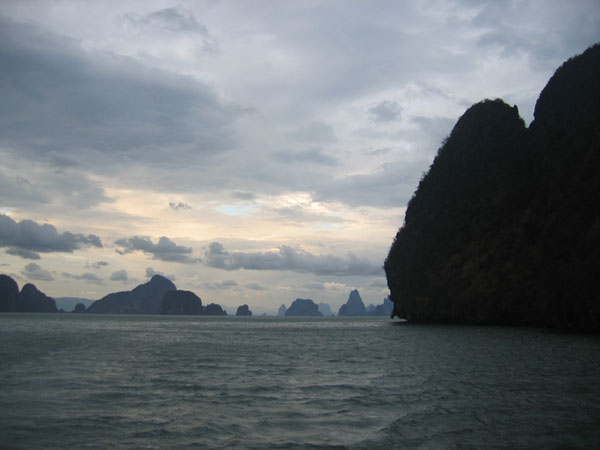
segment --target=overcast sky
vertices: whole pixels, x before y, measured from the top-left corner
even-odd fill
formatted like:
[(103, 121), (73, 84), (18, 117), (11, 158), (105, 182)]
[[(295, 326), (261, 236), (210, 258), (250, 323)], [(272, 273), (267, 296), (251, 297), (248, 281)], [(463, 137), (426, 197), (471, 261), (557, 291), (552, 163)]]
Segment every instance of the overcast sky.
[(454, 123), (472, 103), (497, 96), (516, 106), (527, 123), (532, 121), (536, 97), (554, 71), (564, 61), (600, 40), (600, 4), (597, 0), (553, 1), (193, 1), (3, 1), (0, 10), (0, 270), (20, 283), (32, 282), (52, 297), (71, 296), (97, 299), (110, 292), (130, 289), (159, 272), (173, 279), (178, 288), (195, 291), (205, 303), (217, 302), (231, 309), (246, 302), (255, 312), (272, 311), (298, 297), (329, 303), (335, 312), (355, 287), (359, 289), (365, 303), (380, 303), (388, 293), (382, 266), (411, 195)]

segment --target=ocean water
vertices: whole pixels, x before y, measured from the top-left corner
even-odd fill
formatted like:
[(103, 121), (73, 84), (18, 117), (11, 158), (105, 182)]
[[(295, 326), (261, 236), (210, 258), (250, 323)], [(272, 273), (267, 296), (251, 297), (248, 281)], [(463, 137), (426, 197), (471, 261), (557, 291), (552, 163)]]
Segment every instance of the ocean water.
[(384, 318), (269, 318), (128, 316), (57, 314), (0, 314), (0, 449), (171, 449), (204, 448), (269, 449), (299, 448), (402, 449), (536, 448), (547, 449), (600, 448), (600, 338), (523, 328), (436, 326), (409, 325)]

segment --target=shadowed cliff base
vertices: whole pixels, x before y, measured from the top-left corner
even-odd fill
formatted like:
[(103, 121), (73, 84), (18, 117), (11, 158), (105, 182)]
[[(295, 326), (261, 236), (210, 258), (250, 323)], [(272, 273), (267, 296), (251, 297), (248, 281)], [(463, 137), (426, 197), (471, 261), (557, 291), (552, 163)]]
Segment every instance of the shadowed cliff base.
[(542, 92), (536, 104), (534, 122), (526, 128), (516, 109), (499, 100), (487, 100), (470, 107), (458, 121), (408, 205), (404, 224), (397, 234), (384, 265), (396, 316), (415, 322), (473, 323), (541, 326), (595, 332), (600, 331), (600, 279), (595, 268), (600, 258), (600, 46), (596, 44), (582, 54), (567, 61), (557, 70)]

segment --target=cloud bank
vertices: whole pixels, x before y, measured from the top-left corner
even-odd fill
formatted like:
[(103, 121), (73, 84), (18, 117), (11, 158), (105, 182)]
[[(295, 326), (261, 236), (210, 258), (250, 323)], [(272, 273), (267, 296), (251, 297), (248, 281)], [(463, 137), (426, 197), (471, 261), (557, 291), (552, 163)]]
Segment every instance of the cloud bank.
[(281, 246), (276, 250), (264, 252), (244, 252), (238, 251), (228, 252), (220, 242), (213, 242), (205, 250), (202, 262), (210, 267), (222, 269), (230, 271), (243, 269), (248, 270), (269, 270), (280, 271), (284, 270), (302, 273), (311, 273), (317, 275), (342, 276), (357, 276), (379, 275), (383, 272), (381, 265), (372, 262), (349, 254), (345, 258), (332, 255), (314, 255), (301, 249), (287, 246)]
[(18, 223), (8, 216), (0, 213), (0, 247), (8, 247), (7, 253), (29, 259), (40, 259), (39, 253), (63, 252), (70, 253), (76, 250), (86, 247), (93, 247), (102, 248), (102, 242), (98, 236), (91, 234), (86, 235), (77, 233), (73, 233), (66, 231), (60, 234), (52, 224), (45, 224), (41, 225), (31, 220), (22, 220)]
[(178, 245), (168, 238), (164, 236), (160, 237), (157, 243), (153, 243), (150, 238), (138, 236), (120, 239), (114, 242), (117, 246), (122, 247), (116, 251), (122, 255), (139, 251), (151, 256), (154, 259), (170, 262), (187, 263), (192, 263), (196, 261), (190, 256), (192, 252), (191, 248)]

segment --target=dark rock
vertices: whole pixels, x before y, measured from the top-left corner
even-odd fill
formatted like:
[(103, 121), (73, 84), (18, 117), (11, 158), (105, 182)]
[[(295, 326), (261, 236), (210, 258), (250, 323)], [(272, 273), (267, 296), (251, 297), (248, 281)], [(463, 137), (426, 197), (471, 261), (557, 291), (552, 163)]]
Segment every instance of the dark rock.
[(252, 316), (252, 312), (249, 309), (248, 305), (246, 304), (239, 306), (236, 313), (236, 316)]
[(202, 315), (204, 312), (201, 299), (195, 294), (193, 292), (181, 290), (173, 290), (165, 292), (161, 305), (161, 314), (180, 315)]
[(221, 306), (217, 304), (211, 303), (204, 308), (204, 314), (207, 315), (215, 315), (226, 316), (227, 312), (223, 310)]
[(415, 322), (482, 323), (545, 326), (587, 331), (600, 331), (600, 280), (596, 268), (600, 255), (600, 54), (600, 44), (561, 65), (544, 89), (536, 105), (534, 122), (526, 129), (516, 109), (499, 100), (481, 102), (469, 108), (459, 120), (408, 204), (404, 226), (398, 231), (384, 266), (396, 316)]
[(105, 313), (118, 314), (122, 313), (145, 314), (160, 314), (162, 300), (166, 292), (176, 289), (175, 285), (168, 279), (159, 275), (154, 275), (150, 281), (144, 284), (138, 286), (131, 291), (126, 291), (108, 294), (108, 295), (90, 305), (87, 311), (93, 313)]
[(318, 305), (314, 303), (314, 301), (310, 299), (303, 299), (297, 298), (291, 305), (289, 309), (285, 312), (285, 316), (322, 316), (322, 312), (319, 312)]
[(72, 312), (75, 313), (84, 313), (86, 312), (86, 308), (84, 304), (80, 303), (79, 303), (77, 304), (76, 304)]
[(17, 305), (19, 293), (18, 286), (14, 279), (9, 276), (1, 274), (0, 277), (0, 312), (13, 312), (17, 311)]
[(29, 283), (24, 285), (19, 295), (17, 306), (18, 311), (23, 312), (39, 312), (54, 313), (58, 312), (55, 301), (37, 289), (35, 285)]
[(346, 303), (339, 308), (338, 316), (361, 316), (366, 315), (366, 309), (364, 303), (363, 303), (358, 290), (353, 290), (350, 294), (348, 299)]

